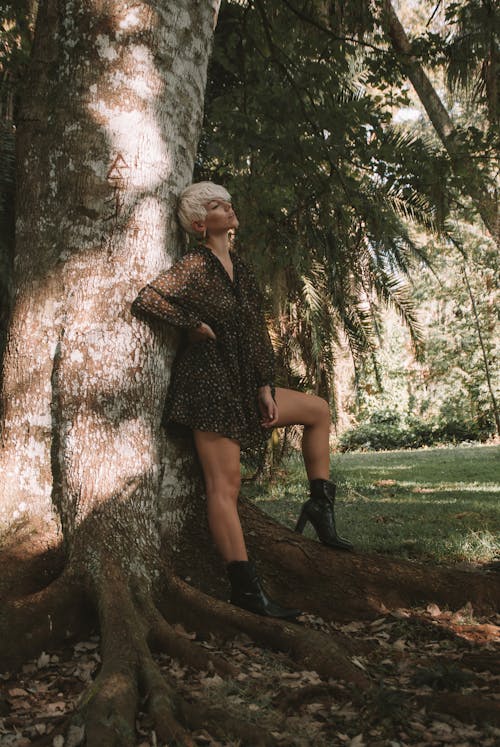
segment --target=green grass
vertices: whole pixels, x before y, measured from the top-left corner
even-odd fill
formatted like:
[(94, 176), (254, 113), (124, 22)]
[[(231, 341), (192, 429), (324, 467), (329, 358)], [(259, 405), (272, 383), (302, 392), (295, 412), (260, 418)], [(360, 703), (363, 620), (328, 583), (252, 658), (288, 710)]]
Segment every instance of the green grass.
[[(406, 451), (336, 454), (332, 458), (332, 477), (338, 484), (336, 511), (338, 532), (352, 540), (360, 551), (373, 551), (411, 558), (449, 563), (465, 562), (485, 563), (500, 555), (500, 448), (495, 446), (437, 448)], [(289, 527), (294, 527), (302, 503), (307, 497), (307, 479), (301, 457), (296, 455), (288, 461), (280, 478), (263, 485), (245, 485), (243, 491), (264, 510)], [(314, 532), (309, 524), (305, 534), (314, 538)]]

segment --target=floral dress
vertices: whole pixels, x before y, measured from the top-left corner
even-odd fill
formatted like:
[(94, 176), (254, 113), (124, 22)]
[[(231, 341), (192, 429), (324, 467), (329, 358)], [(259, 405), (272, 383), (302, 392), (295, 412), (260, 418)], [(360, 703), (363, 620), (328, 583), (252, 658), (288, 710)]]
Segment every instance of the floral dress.
[[(274, 353), (263, 314), (263, 297), (252, 269), (234, 251), (230, 252), (234, 272), (232, 280), (222, 263), (210, 249), (202, 245), (193, 249), (142, 289), (133, 303), (134, 312), (145, 313), (185, 330), (173, 365), (164, 414), (164, 422), (173, 433), (186, 428), (214, 432), (239, 441), (243, 456), (259, 455), (272, 430), (261, 427), (257, 396), (259, 386), (270, 385), (274, 397)], [(194, 328), (202, 322), (209, 324), (216, 336), (216, 340), (189, 341), (187, 330)]]

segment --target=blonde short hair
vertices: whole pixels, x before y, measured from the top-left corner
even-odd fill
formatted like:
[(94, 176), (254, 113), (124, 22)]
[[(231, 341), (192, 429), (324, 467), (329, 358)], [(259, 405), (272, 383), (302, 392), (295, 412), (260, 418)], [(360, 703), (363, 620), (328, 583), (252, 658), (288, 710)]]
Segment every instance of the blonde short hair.
[(221, 199), (227, 201), (231, 201), (231, 196), (224, 187), (209, 181), (205, 181), (192, 184), (183, 191), (180, 196), (178, 202), (177, 212), (180, 223), (186, 232), (193, 235), (197, 234), (192, 225), (192, 221), (202, 221), (205, 219), (207, 212), (204, 204), (215, 199)]

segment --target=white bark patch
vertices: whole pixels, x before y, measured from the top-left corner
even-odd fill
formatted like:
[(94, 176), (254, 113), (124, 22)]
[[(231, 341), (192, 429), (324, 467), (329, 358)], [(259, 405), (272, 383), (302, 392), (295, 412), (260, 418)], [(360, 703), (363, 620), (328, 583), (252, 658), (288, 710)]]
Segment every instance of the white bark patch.
[(113, 46), (108, 36), (102, 35), (98, 35), (96, 39), (96, 43), (97, 51), (101, 59), (105, 59), (109, 61), (112, 61), (118, 58), (118, 54), (116, 50)]
[(124, 31), (128, 31), (140, 27), (142, 20), (140, 10), (138, 7), (135, 7), (127, 10), (124, 15), (119, 22), (118, 25), (119, 28)]
[(84, 361), (84, 357), (80, 350), (73, 350), (70, 355), (70, 360), (73, 362), (77, 362), (81, 363)]

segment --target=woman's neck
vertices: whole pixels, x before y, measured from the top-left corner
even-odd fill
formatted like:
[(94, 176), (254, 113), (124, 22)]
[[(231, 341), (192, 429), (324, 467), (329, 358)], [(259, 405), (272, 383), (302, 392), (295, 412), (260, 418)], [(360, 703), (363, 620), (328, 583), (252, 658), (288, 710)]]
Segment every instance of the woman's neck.
[(227, 234), (225, 234), (218, 236), (210, 236), (202, 243), (213, 252), (220, 258), (229, 258), (229, 251), (231, 246), (229, 238)]

